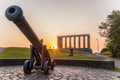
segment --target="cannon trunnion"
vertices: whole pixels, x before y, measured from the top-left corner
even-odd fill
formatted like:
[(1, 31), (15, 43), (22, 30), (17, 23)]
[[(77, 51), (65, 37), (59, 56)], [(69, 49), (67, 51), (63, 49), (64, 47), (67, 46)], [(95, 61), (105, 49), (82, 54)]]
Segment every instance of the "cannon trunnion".
[(15, 6), (12, 6), (8, 7), (5, 13), (5, 15), (7, 18), (9, 20), (14, 22), (20, 30), (32, 44), (30, 47), (30, 59), (25, 61), (24, 64), (23, 69), (24, 67), (24, 72), (27, 74), (31, 73), (31, 71), (33, 68), (38, 69), (39, 69), (43, 70), (46, 75), (49, 71), (49, 69), (53, 70), (54, 68), (54, 60), (51, 60), (48, 50), (47, 50), (45, 45), (43, 45), (43, 40), (41, 39), (40, 41), (39, 39), (31, 27), (28, 23), (23, 15), (23, 12), (21, 8), (17, 6), (13, 5)]

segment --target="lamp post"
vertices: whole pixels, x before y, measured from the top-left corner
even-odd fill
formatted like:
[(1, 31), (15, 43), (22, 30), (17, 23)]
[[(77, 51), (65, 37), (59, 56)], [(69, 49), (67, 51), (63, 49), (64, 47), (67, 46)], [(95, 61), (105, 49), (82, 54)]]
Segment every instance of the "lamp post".
[(97, 43), (97, 48), (99, 54), (99, 43), (98, 39), (96, 39)]

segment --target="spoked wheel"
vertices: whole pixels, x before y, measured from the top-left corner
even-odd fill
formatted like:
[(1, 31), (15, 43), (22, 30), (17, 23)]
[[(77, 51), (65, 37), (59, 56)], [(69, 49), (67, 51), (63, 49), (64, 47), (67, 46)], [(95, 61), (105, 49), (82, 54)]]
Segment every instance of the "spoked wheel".
[(30, 74), (31, 73), (30, 62), (29, 60), (26, 60), (24, 63), (23, 67), (25, 75), (26, 74)]
[(49, 72), (49, 66), (48, 61), (45, 61), (44, 66), (44, 74), (48, 74)]
[(55, 63), (54, 60), (51, 60), (51, 70), (54, 70)]

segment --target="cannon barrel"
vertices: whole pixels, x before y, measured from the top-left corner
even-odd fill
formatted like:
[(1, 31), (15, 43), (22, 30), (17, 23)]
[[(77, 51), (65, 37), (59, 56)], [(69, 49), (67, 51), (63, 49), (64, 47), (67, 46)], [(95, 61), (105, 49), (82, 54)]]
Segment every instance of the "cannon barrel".
[(37, 49), (37, 52), (38, 50), (41, 54), (42, 44), (42, 43), (37, 36), (31, 27), (28, 23), (23, 15), (23, 12), (21, 8), (17, 6), (13, 5), (13, 6), (8, 7), (5, 13), (5, 15), (7, 18), (9, 20), (14, 22), (22, 32), (32, 44), (35, 49)]

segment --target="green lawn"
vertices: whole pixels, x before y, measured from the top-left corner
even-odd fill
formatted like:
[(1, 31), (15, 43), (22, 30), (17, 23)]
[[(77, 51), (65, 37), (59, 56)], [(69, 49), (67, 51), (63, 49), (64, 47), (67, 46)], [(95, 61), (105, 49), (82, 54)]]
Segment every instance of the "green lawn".
[(98, 60), (98, 58), (87, 56), (89, 55), (83, 54), (82, 54), (74, 52), (74, 56), (69, 56), (70, 53), (68, 52), (60, 52), (56, 53), (54, 52), (50, 52), (50, 54), (51, 58), (58, 59), (68, 59), (81, 60)]
[(119, 67), (115, 67), (115, 71), (120, 72), (120, 68)]
[(111, 52), (107, 51), (100, 54), (104, 55), (111, 55)]
[(10, 48), (5, 48), (5, 51), (1, 52), (0, 53), (0, 58), (29, 58), (29, 48), (25, 48), (15, 47), (8, 47)]
[[(0, 58), (29, 58), (30, 53), (29, 50), (30, 52), (29, 48), (25, 48), (15, 47), (8, 47), (10, 48), (6, 48), (4, 52), (0, 52)], [(74, 52), (74, 56), (69, 56), (69, 51), (56, 52), (51, 50), (52, 51), (49, 50), (51, 58), (56, 59), (69, 59), (82, 60), (98, 60), (98, 58), (93, 57), (89, 57), (88, 55), (81, 53), (83, 54), (77, 53), (79, 52)]]

